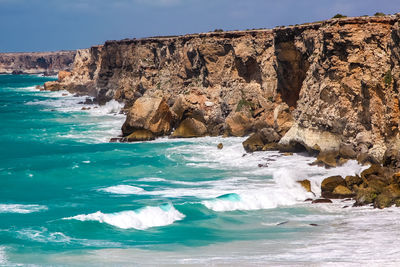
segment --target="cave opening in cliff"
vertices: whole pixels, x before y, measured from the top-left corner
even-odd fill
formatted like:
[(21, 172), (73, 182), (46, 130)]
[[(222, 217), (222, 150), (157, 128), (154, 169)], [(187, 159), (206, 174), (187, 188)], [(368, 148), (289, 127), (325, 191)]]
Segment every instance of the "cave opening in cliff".
[(306, 55), (302, 54), (296, 47), (293, 40), (281, 42), (275, 44), (276, 48), (276, 52), (277, 63), (276, 68), (278, 79), (277, 89), (281, 96), (283, 101), (288, 104), (289, 107), (296, 107), (297, 102), (299, 98), (301, 88), (307, 72), (309, 67), (309, 63), (307, 59)]

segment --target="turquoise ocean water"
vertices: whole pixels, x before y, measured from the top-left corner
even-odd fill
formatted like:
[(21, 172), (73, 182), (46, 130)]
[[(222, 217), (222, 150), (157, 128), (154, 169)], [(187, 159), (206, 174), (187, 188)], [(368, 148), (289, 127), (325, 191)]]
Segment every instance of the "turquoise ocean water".
[[(90, 110), (81, 110), (85, 97), (75, 97), (65, 92), (40, 92), (33, 87), (52, 79), (43, 77), (0, 75), (0, 265), (12, 266), (29, 264), (58, 266), (136, 265), (188, 264), (193, 265), (263, 265), (356, 264), (368, 262), (375, 264), (396, 264), (398, 251), (384, 245), (389, 243), (394, 247), (400, 243), (398, 230), (400, 213), (396, 208), (380, 211), (369, 208), (342, 208), (352, 203), (337, 201), (333, 204), (310, 205), (303, 200), (314, 195), (305, 191), (295, 182), (306, 178), (311, 180), (313, 191), (318, 195), (320, 182), (326, 176), (336, 174), (346, 175), (360, 171), (362, 167), (352, 162), (340, 168), (328, 170), (307, 164), (314, 160), (304, 155), (284, 156), (276, 152), (245, 153), (241, 145), (243, 138), (160, 139), (152, 142), (134, 143), (108, 143), (109, 138), (117, 136), (125, 117), (118, 112), (123, 105), (113, 101), (102, 107), (92, 106)], [(219, 151), (216, 146), (222, 141), (224, 148)]]

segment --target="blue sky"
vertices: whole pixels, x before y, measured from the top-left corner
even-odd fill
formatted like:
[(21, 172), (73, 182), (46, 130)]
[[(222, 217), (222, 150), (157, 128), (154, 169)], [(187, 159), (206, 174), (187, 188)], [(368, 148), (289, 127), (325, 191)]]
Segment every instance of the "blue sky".
[(281, 25), (287, 25), (321, 20), (329, 18), (339, 12), (348, 16), (371, 15), (378, 11), (390, 14), (400, 12), (400, 0), (226, 0), (0, 0), (0, 52), (33, 51), (48, 51), (84, 48), (103, 43), (107, 40), (115, 40), (127, 38), (136, 38), (159, 35), (170, 35), (211, 31), (217, 28), (228, 30), (255, 28), (271, 28)]

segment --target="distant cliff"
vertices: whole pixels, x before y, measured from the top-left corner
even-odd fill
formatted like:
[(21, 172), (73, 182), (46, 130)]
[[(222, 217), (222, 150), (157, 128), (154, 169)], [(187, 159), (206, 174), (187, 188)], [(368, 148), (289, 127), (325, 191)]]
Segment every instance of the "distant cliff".
[(50, 75), (57, 74), (61, 70), (70, 70), (72, 66), (76, 52), (74, 51), (60, 51), (56, 52), (47, 52), (25, 53), (0, 53), (0, 74), (8, 74), (12, 73), (19, 74), (31, 74), (46, 73)]
[[(369, 155), (372, 160), (381, 160), (387, 147), (393, 145), (400, 147), (399, 123), (400, 49), (400, 38), (399, 15), (380, 17), (364, 17), (333, 19), (321, 22), (264, 30), (207, 33), (180, 36), (114, 41), (108, 41), (104, 45), (78, 51), (71, 74), (58, 83), (48, 84), (47, 88), (55, 88), (90, 94), (96, 97), (101, 104), (113, 98), (125, 102), (128, 113), (127, 120), (122, 129), (128, 140), (150, 139), (162, 135), (182, 136), (225, 135), (242, 136), (262, 130), (264, 141), (289, 146), (301, 146), (309, 150), (320, 151), (339, 150), (344, 144), (359, 154)], [(263, 146), (259, 139), (257, 149), (269, 149), (275, 146)]]

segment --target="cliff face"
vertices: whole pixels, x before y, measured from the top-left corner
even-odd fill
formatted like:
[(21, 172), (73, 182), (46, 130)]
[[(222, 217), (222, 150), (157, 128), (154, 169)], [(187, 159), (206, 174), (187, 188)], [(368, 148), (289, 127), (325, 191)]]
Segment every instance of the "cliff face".
[[(367, 153), (377, 159), (381, 159), (388, 144), (399, 144), (399, 92), (400, 58), (399, 41), (400, 37), (399, 16), (340, 19), (270, 30), (212, 33), (171, 37), (162, 37), (137, 40), (107, 41), (104, 45), (77, 52), (72, 74), (56, 85), (60, 88), (90, 93), (102, 102), (112, 99), (124, 101), (129, 115), (122, 131), (125, 136), (144, 130), (146, 134), (163, 135), (174, 132), (202, 135), (216, 135), (223, 134), (241, 136), (266, 128), (282, 145), (300, 144), (309, 149), (320, 151), (337, 150), (345, 143), (360, 153)], [(151, 112), (142, 112), (146, 107), (146, 99), (152, 99), (151, 103), (160, 103), (157, 107), (151, 105), (151, 110), (167, 110), (168, 116), (156, 116)], [(162, 131), (155, 130), (159, 125), (163, 125)]]
[(31, 74), (46, 73), (50, 75), (57, 74), (61, 70), (69, 70), (71, 67), (74, 60), (75, 55), (75, 51), (61, 51), (57, 52), (49, 52), (27, 53), (0, 53), (0, 74), (9, 74), (13, 73), (20, 74)]

